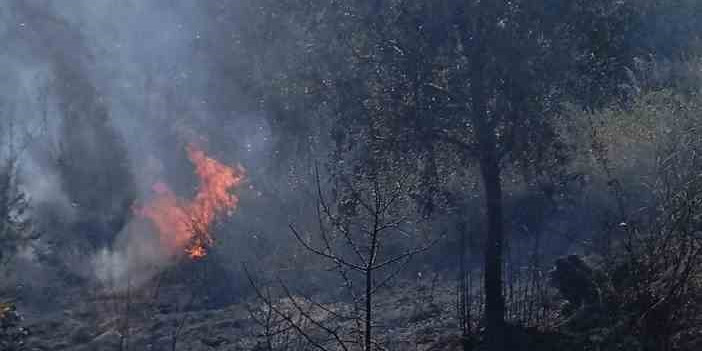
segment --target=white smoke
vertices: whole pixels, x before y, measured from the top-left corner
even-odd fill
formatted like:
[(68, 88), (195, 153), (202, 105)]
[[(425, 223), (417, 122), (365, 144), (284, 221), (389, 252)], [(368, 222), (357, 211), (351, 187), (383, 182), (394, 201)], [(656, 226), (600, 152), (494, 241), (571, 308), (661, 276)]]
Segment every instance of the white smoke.
[(111, 288), (118, 291), (122, 291), (129, 287), (138, 287), (149, 281), (165, 267), (172, 263), (172, 258), (164, 251), (150, 225), (145, 221), (135, 217), (120, 234), (112, 249), (102, 249), (94, 255), (91, 261), (92, 272), (97, 279), (104, 287)]

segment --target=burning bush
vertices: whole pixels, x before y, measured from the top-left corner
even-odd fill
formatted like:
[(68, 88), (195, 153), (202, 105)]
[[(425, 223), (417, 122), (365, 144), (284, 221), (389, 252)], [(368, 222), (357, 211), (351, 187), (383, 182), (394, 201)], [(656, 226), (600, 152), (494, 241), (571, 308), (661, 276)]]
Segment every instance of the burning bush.
[(209, 247), (215, 242), (208, 229), (219, 213), (231, 214), (238, 202), (238, 198), (230, 193), (231, 190), (241, 184), (244, 178), (244, 172), (241, 167), (233, 168), (223, 164), (205, 154), (200, 148), (192, 144), (187, 147), (189, 159), (195, 165), (195, 169), (199, 182), (196, 195), (193, 199), (184, 199), (179, 197), (164, 183), (160, 182), (155, 184), (153, 188), (156, 194), (155, 198), (144, 207), (137, 209), (138, 214), (151, 220), (156, 227), (162, 245), (171, 253), (176, 253), (182, 249), (193, 259), (198, 259), (205, 256)]

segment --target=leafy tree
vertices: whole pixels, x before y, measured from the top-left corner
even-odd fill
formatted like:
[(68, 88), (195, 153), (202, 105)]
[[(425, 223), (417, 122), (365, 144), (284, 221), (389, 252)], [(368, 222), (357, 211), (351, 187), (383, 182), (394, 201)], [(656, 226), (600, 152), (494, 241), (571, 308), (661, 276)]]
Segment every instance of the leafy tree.
[(28, 212), (29, 208), (29, 203), (25, 194), (18, 188), (16, 174), (15, 161), (10, 160), (6, 160), (5, 164), (0, 169), (0, 263), (6, 263), (18, 249), (36, 237), (32, 227)]
[[(484, 189), (486, 216), (485, 277), (487, 341), (491, 350), (504, 349), (504, 300), (502, 292), (502, 255), (505, 235), (502, 180), (506, 169), (531, 169), (538, 178), (553, 159), (562, 161), (564, 148), (552, 121), (560, 112), (560, 100), (571, 99), (596, 106), (617, 93), (618, 83), (626, 77), (624, 67), (631, 63), (638, 50), (626, 40), (638, 22), (633, 4), (603, 0), (592, 2), (525, 1), (471, 2), (437, 1), (384, 1), (326, 2), (321, 5), (302, 0), (269, 3), (256, 2), (256, 12), (271, 31), (266, 31), (267, 39), (287, 39), (287, 52), (281, 52), (283, 65), (271, 71), (279, 84), (273, 87), (272, 99), (310, 101), (301, 107), (332, 117), (331, 136), (337, 150), (358, 149), (365, 153), (398, 160), (415, 159), (405, 170), (425, 175), (425, 199), (432, 199), (445, 176), (477, 162)], [(291, 118), (298, 115), (279, 110), (275, 116)]]
[(0, 265), (7, 263), (18, 250), (38, 237), (37, 232), (33, 226), (30, 215), (30, 204), (27, 196), (20, 185), (18, 173), (21, 157), (32, 138), (29, 134), (23, 132), (18, 127), (14, 117), (7, 111), (0, 111), (0, 115), (2, 115), (5, 123), (0, 122), (0, 139), (2, 143), (0, 147)]
[(124, 225), (135, 196), (135, 189), (123, 141), (113, 127), (106, 107), (84, 73), (58, 59), (55, 68), (58, 83), (57, 92), (60, 98), (63, 115), (60, 143), (56, 161), (56, 166), (61, 175), (62, 187), (79, 213), (74, 228), (86, 243), (96, 248), (107, 247), (112, 244), (112, 240)]

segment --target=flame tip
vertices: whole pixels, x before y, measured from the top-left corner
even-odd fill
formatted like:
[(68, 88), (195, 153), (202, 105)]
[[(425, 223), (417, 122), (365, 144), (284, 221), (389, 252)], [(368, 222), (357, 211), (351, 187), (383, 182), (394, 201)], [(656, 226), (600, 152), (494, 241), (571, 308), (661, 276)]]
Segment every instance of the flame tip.
[(243, 182), (245, 171), (243, 167), (239, 164), (233, 167), (223, 164), (207, 155), (196, 143), (190, 142), (185, 147), (188, 157), (195, 167), (195, 173), (199, 179), (196, 195), (191, 199), (182, 199), (176, 196), (165, 182), (157, 182), (152, 186), (156, 196), (151, 202), (142, 207), (134, 208), (137, 214), (151, 220), (154, 224), (161, 240), (167, 248), (173, 252), (177, 252), (180, 247), (193, 260), (200, 259), (207, 255), (208, 248), (215, 243), (209, 231), (209, 227), (220, 212), (230, 217), (236, 208), (238, 197), (230, 193), (232, 189), (239, 186)]

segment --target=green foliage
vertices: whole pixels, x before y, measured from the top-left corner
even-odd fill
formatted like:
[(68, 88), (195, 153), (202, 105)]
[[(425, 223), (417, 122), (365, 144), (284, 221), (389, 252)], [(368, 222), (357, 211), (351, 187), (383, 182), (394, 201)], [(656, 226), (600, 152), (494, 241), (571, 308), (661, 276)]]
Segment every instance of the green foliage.
[(0, 349), (8, 351), (17, 351), (24, 350), (24, 344), (25, 340), (29, 335), (29, 330), (21, 326), (22, 317), (17, 311), (15, 305), (11, 303), (3, 302), (0, 305)]
[(34, 236), (28, 212), (29, 204), (25, 194), (18, 190), (13, 171), (3, 167), (0, 171), (0, 264), (7, 262), (18, 249), (29, 242)]
[[(241, 202), (256, 202), (260, 208), (243, 206), (239, 215), (259, 218), (250, 228), (253, 252), (234, 238), (216, 254), (234, 261), (248, 254), (266, 268), (289, 265), (288, 259), (310, 259), (298, 251), (286, 257), (290, 244), (259, 235), (261, 222), (300, 221), (300, 229), (318, 228), (326, 235), (308, 242), (324, 256), (331, 251), (344, 257), (374, 257), (367, 233), (381, 220), (391, 220), (380, 258), (392, 257), (417, 241), (422, 222), (436, 234), (457, 219), (460, 233), (477, 233), (474, 245), (485, 244), (485, 269), (486, 290), (481, 293), (489, 308), (477, 307), (500, 319), (518, 304), (536, 304), (544, 316), (521, 321), (530, 327), (551, 317), (551, 294), (541, 282), (544, 264), (540, 256), (556, 239), (541, 240), (541, 232), (577, 233), (568, 245), (592, 255), (585, 261), (574, 255), (557, 261), (552, 277), (563, 303), (554, 335), (585, 349), (694, 349), (699, 338), (700, 286), (702, 207), (702, 121), (700, 41), (702, 6), (696, 0), (614, 0), (411, 1), (216, 0), (204, 2), (209, 19), (194, 46), (196, 61), (218, 69), (206, 80), (213, 85), (207, 100), (212, 111), (266, 113), (275, 142), (273, 166), (284, 168), (289, 179)], [(50, 60), (55, 77), (57, 110), (63, 116), (59, 144), (52, 160), (76, 217), (64, 218), (56, 211), (41, 217), (52, 230), (47, 246), (67, 256), (109, 246), (125, 222), (136, 193), (125, 144), (112, 126), (109, 108), (88, 74), (73, 61), (84, 62), (82, 42), (75, 50), (53, 49)], [(10, 171), (0, 170), (0, 261), (9, 257), (31, 232), (27, 202)], [(536, 242), (502, 273), (504, 247), (519, 251), (523, 232)], [(326, 160), (321, 168), (324, 197), (315, 207), (309, 200), (320, 197), (309, 178), (318, 159)], [(502, 303), (503, 277), (512, 274), (508, 289), (526, 284), (521, 297)], [(61, 23), (52, 27), (64, 38), (77, 34)], [(525, 340), (541, 335), (515, 327), (514, 334)], [(310, 285), (309, 273), (295, 269), (300, 285)], [(513, 278), (528, 259), (530, 277)], [(65, 260), (57, 254), (50, 262), (55, 267)], [(572, 217), (560, 210), (570, 205)], [(308, 262), (294, 262), (296, 269)]]
[[(582, 130), (591, 130), (591, 145), (583, 171), (591, 176), (606, 181), (589, 183), (593, 190), (610, 194), (611, 211), (603, 217), (605, 225), (601, 234), (602, 241), (610, 244), (593, 249), (595, 266), (581, 271), (593, 270), (577, 283), (562, 284), (563, 278), (574, 279), (576, 274), (559, 274), (561, 295), (571, 303), (563, 311), (565, 321), (560, 330), (573, 336), (580, 348), (591, 350), (696, 350), (699, 346), (698, 333), (702, 328), (697, 318), (702, 294), (702, 238), (699, 231), (702, 225), (702, 178), (698, 172), (702, 167), (702, 141), (700, 137), (702, 102), (698, 96), (665, 90), (642, 94), (627, 108), (610, 108), (586, 117)], [(590, 289), (582, 286), (595, 286), (597, 299), (587, 298)]]

